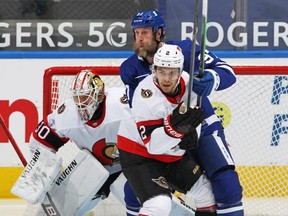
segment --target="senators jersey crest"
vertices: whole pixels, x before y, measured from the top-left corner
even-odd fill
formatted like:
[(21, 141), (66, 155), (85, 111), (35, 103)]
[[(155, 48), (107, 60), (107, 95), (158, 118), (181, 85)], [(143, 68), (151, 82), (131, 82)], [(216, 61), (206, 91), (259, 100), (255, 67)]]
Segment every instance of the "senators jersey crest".
[(122, 98), (121, 96), (120, 98), (120, 102), (123, 104), (128, 104), (129, 100), (128, 102), (128, 98), (126, 94), (123, 94)]
[(113, 165), (117, 163), (119, 163), (119, 154), (118, 149), (116, 143), (106, 143), (105, 139), (100, 139), (102, 140), (98, 140), (93, 146), (92, 150), (93, 154), (102, 164), (107, 165)]
[(166, 177), (161, 176), (157, 179), (152, 179), (152, 181), (153, 181), (162, 187), (168, 189), (169, 187), (169, 186), (166, 179), (164, 178)]
[(150, 98), (153, 94), (151, 90), (150, 89), (146, 89), (145, 91), (145, 89), (141, 89), (141, 96), (144, 98)]
[(63, 113), (66, 108), (65, 102), (64, 104), (63, 104), (59, 107), (57, 111), (59, 115), (60, 114)]

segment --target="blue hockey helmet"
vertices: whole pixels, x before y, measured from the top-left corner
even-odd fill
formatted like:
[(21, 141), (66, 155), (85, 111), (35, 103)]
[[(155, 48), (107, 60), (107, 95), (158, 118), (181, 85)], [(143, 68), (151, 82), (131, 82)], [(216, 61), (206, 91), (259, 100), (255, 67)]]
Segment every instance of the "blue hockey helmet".
[(161, 40), (164, 38), (166, 30), (166, 26), (163, 18), (159, 11), (153, 10), (150, 10), (146, 11), (142, 11), (137, 13), (133, 18), (131, 24), (132, 29), (137, 28), (153, 27), (153, 32), (156, 33), (160, 27), (162, 30)]

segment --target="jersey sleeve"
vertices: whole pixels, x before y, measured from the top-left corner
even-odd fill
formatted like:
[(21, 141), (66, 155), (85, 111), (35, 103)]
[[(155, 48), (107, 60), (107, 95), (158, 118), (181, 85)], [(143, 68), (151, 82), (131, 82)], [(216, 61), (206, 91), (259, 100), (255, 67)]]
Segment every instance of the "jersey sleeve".
[[(223, 90), (230, 87), (231, 86), (236, 82), (236, 78), (235, 73), (233, 69), (228, 63), (221, 59), (212, 52), (213, 51), (206, 50), (205, 57), (205, 69), (212, 70), (219, 75), (220, 79), (220, 83), (217, 89), (218, 90)], [(192, 45), (192, 41), (188, 39), (187, 40), (175, 41), (170, 41), (165, 43), (174, 44), (180, 46), (182, 50), (184, 57), (184, 67), (183, 69), (188, 72), (190, 71), (190, 62)], [(200, 62), (200, 57), (201, 53), (200, 46), (196, 43), (195, 56), (194, 62), (195, 62), (194, 69), (194, 73), (196, 76), (199, 70)]]
[(57, 131), (55, 123), (55, 112), (57, 111), (54, 111), (41, 121), (38, 125), (35, 130), (32, 134), (30, 138), (30, 145), (32, 148), (38, 145), (43, 145), (53, 151), (58, 151), (58, 149), (64, 145), (64, 144), (70, 140), (66, 137)]
[(135, 78), (137, 75), (137, 69), (129, 62), (131, 62), (130, 59), (126, 59), (120, 66), (120, 77), (125, 86), (126, 90), (126, 95), (127, 95), (130, 107), (132, 107), (132, 100), (134, 93), (135, 90), (138, 84), (138, 82)]
[(214, 53), (210, 51), (206, 51), (205, 58), (205, 69), (212, 70), (218, 74), (220, 78), (220, 83), (216, 91), (221, 90), (228, 88), (233, 85), (236, 81), (236, 78), (235, 73), (232, 67), (224, 61), (217, 57)]

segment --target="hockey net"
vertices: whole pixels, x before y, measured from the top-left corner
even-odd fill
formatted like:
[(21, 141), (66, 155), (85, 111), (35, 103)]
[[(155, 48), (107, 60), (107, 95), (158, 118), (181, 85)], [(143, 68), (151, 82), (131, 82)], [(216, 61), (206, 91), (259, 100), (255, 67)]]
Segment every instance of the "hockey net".
[[(245, 215), (252, 216), (281, 216), (288, 215), (288, 159), (287, 155), (288, 149), (288, 114), (287, 110), (288, 98), (288, 66), (233, 66), (237, 76), (237, 83), (228, 89), (215, 93), (211, 98), (213, 106), (225, 129), (226, 138), (235, 161), (243, 189)], [(70, 88), (73, 76), (82, 69), (89, 68), (93, 69), (99, 73), (105, 84), (106, 88), (113, 87), (124, 87), (119, 76), (119, 67), (105, 66), (101, 67), (89, 66), (73, 66), (69, 67), (53, 67), (46, 70), (44, 75), (43, 114), (45, 116), (55, 109), (65, 100), (70, 96)], [(110, 215), (106, 213), (102, 212), (102, 215)], [(115, 212), (119, 211), (117, 206)], [(123, 212), (118, 215), (125, 215)]]

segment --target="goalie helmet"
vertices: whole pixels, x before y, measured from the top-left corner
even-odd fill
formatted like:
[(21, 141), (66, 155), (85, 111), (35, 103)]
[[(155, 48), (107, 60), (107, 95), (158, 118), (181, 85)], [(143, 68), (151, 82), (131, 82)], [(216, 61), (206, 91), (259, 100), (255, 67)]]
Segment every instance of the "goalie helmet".
[(154, 56), (153, 65), (154, 70), (156, 69), (155, 66), (162, 67), (172, 67), (179, 68), (179, 74), (181, 74), (183, 69), (184, 59), (184, 55), (183, 57), (182, 51), (180, 47), (176, 45), (167, 44), (163, 44), (163, 46), (159, 48)]
[(146, 11), (138, 12), (133, 18), (131, 24), (132, 29), (134, 30), (134, 28), (139, 28), (152, 27), (154, 33), (156, 33), (160, 27), (162, 30), (161, 39), (162, 41), (164, 37), (166, 32), (166, 26), (164, 20), (162, 16), (159, 11), (153, 10), (148, 10), (150, 11)]
[(81, 72), (77, 74), (73, 81), (72, 88), (72, 96), (74, 101), (78, 108), (78, 111), (82, 121), (85, 123), (90, 120), (97, 109), (99, 105), (104, 99), (105, 96), (104, 91), (104, 84), (100, 77), (99, 78), (98, 74), (91, 70), (86, 69), (81, 71)]

